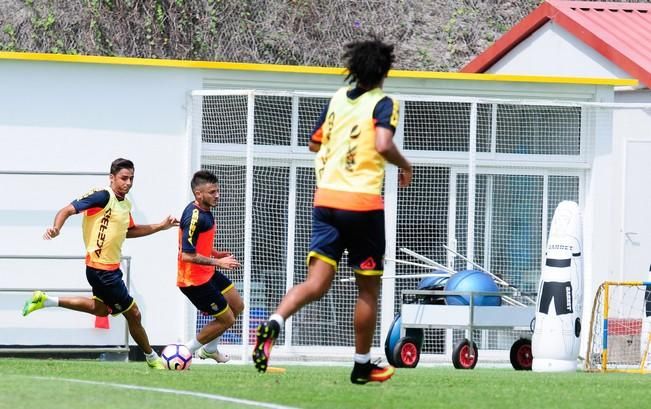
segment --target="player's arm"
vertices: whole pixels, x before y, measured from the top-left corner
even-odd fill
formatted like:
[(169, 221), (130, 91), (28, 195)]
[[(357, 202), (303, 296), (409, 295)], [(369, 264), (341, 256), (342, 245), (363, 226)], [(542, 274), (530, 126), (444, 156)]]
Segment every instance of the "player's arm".
[[(213, 221), (207, 218), (207, 216), (203, 215), (197, 209), (187, 208), (181, 216), (179, 225), (181, 232), (181, 261), (186, 262), (203, 265), (215, 266), (220, 268), (229, 270), (237, 267), (240, 265), (233, 255), (227, 254), (222, 257), (210, 257), (210, 255), (204, 255), (197, 252), (196, 244), (201, 234), (212, 228)], [(212, 249), (211, 255), (215, 255), (216, 250)]]
[(377, 105), (374, 111), (375, 129), (375, 146), (377, 151), (390, 163), (400, 168), (400, 186), (408, 186), (411, 182), (413, 171), (411, 163), (404, 157), (393, 141), (395, 130), (398, 124), (399, 112), (399, 106), (397, 101), (393, 101), (390, 97), (384, 97)]
[(69, 217), (77, 213), (76, 209), (70, 203), (68, 205), (59, 210), (55, 216), (53, 226), (47, 228), (43, 236), (43, 239), (48, 240), (52, 239), (56, 237), (60, 234), (61, 229)]
[(195, 252), (196, 253), (189, 253), (183, 250), (181, 257), (182, 261), (197, 264), (204, 265), (208, 265), (215, 266), (222, 269), (231, 270), (240, 266), (240, 264), (233, 255), (229, 254), (228, 256), (220, 258), (215, 258), (204, 256)]
[(232, 253), (228, 251), (224, 251), (213, 249), (212, 252), (212, 257), (217, 258), (223, 258), (231, 255)]
[(171, 215), (169, 215), (159, 223), (154, 224), (140, 225), (135, 225), (132, 218), (130, 221), (130, 226), (127, 232), (127, 238), (134, 238), (146, 236), (153, 234), (160, 231), (166, 230), (172, 227), (179, 225), (179, 221)]
[(217, 265), (218, 267), (230, 270), (239, 267), (240, 263), (236, 259), (233, 254), (227, 251), (222, 251), (214, 249), (213, 248), (212, 253), (213, 260), (217, 260), (218, 264)]
[(393, 140), (393, 132), (388, 129), (380, 127), (376, 127), (376, 150), (389, 162), (400, 168), (400, 186), (404, 187), (409, 185), (412, 179), (413, 173), (412, 165), (402, 154), (394, 143)]
[(329, 107), (329, 101), (323, 108), (320, 114), (319, 118), (317, 122), (313, 128), (310, 138), (308, 142), (308, 149), (312, 152), (318, 152), (321, 146), (323, 134), (323, 127)]
[(198, 229), (195, 229), (193, 236), (196, 236), (191, 238), (187, 229), (183, 229), (182, 240), (183, 240), (181, 256), (182, 261), (196, 264), (216, 266), (217, 267), (223, 269), (231, 270), (240, 266), (240, 264), (233, 255), (228, 252), (219, 251), (214, 249), (212, 251), (212, 257), (207, 256), (197, 253), (193, 243), (195, 243), (198, 236)]
[(58, 236), (62, 227), (70, 216), (91, 209), (102, 209), (107, 205), (111, 195), (105, 190), (92, 190), (80, 198), (73, 201), (58, 211), (55, 217), (52, 227), (48, 227), (43, 236), (44, 240), (49, 240)]

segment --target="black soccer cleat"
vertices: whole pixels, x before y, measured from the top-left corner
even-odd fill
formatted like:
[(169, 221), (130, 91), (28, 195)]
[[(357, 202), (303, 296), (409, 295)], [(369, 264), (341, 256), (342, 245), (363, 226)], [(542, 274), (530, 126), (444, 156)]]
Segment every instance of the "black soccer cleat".
[(385, 367), (378, 366), (377, 363), (373, 363), (369, 361), (369, 362), (362, 364), (355, 362), (354, 367), (351, 373), (351, 382), (355, 384), (365, 384), (369, 382), (383, 382), (391, 378), (395, 372), (395, 368), (389, 365)]
[(280, 332), (280, 326), (276, 321), (270, 320), (272, 321), (266, 321), (258, 326), (256, 336), (256, 343), (253, 350), (252, 356), (255, 367), (258, 371), (262, 373), (266, 372), (271, 351), (276, 339)]

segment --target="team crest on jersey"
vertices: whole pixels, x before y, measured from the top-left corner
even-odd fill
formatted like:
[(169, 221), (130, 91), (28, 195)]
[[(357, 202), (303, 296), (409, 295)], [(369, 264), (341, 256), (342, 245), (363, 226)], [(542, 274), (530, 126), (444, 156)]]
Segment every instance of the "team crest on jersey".
[(119, 303), (115, 303), (117, 304), (114, 304), (114, 309), (118, 311), (121, 311), (122, 309), (121, 305)]
[(78, 200), (81, 200), (87, 197), (88, 197), (94, 193), (105, 189), (97, 188), (93, 188), (86, 193), (81, 196)]
[(348, 149), (346, 153), (345, 162), (345, 168), (347, 171), (352, 172), (356, 163), (357, 146), (355, 145), (349, 145)]
[(213, 302), (210, 306), (213, 311), (218, 311), (219, 309), (220, 308), (216, 305), (217, 304)]

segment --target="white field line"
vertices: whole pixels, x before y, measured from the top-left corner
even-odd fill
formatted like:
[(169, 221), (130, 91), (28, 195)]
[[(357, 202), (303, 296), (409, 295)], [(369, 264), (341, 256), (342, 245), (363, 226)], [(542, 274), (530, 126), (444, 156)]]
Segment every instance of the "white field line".
[(32, 379), (55, 381), (59, 381), (102, 386), (125, 389), (162, 393), (176, 395), (183, 395), (219, 401), (227, 402), (256, 407), (276, 409), (297, 409), (293, 407), (275, 404), (228, 397), (220, 395), (172, 389), (122, 384), (106, 382), (81, 380), (77, 379), (31, 376), (27, 376)]

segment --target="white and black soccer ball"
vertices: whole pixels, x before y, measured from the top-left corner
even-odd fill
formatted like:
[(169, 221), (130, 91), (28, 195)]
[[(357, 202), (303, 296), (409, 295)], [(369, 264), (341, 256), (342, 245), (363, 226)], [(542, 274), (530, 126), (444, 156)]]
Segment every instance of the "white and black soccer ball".
[(192, 354), (189, 349), (185, 346), (180, 344), (170, 344), (163, 349), (161, 356), (166, 367), (171, 370), (184, 370), (188, 369), (191, 365), (192, 361)]

